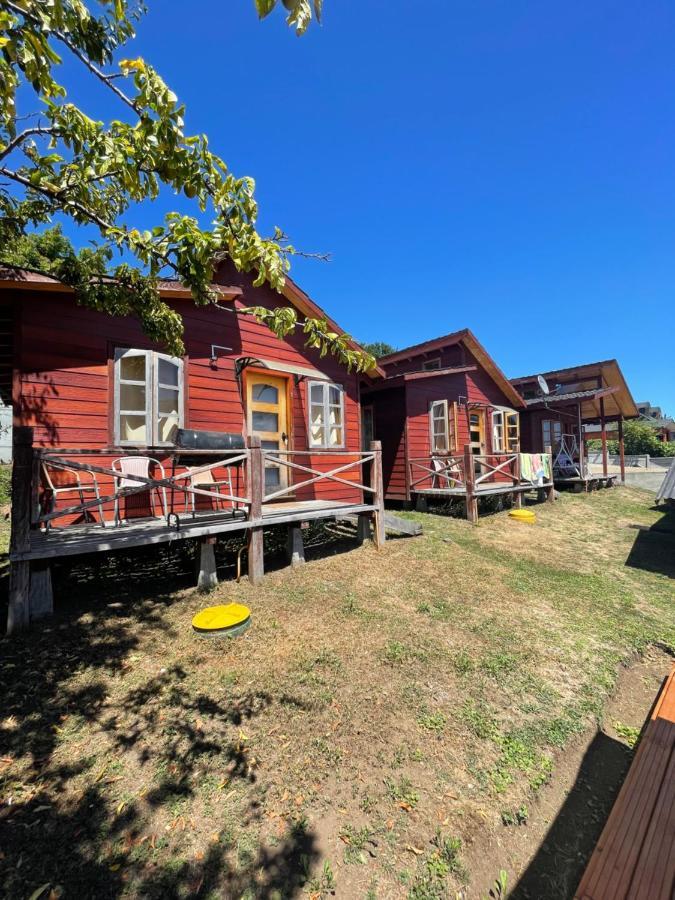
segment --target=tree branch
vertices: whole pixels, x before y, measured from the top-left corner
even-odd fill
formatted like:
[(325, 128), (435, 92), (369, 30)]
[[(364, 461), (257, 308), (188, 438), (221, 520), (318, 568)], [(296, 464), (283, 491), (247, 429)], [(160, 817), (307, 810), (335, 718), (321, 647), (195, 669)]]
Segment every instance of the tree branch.
[(26, 129), (9, 142), (4, 149), (0, 151), (0, 161), (7, 156), (14, 150), (27, 138), (34, 135), (54, 135), (58, 133), (58, 129), (56, 126), (48, 128), (37, 126)]
[[(107, 75), (100, 69), (71, 41), (69, 37), (59, 30), (52, 30), (51, 34), (68, 48), (82, 63), (93, 74), (113, 92), (116, 96), (136, 113), (141, 114), (135, 102), (130, 98), (113, 83), (114, 76)], [(29, 21), (38, 28), (42, 30), (42, 24), (39, 19), (9, 0), (3, 0), (3, 5), (19, 16)]]

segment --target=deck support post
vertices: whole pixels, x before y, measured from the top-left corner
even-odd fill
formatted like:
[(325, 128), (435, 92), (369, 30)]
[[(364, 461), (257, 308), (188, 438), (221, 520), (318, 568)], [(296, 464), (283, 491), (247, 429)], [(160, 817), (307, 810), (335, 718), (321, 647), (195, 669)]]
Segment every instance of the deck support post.
[(215, 550), (216, 538), (207, 536), (201, 539), (199, 543), (199, 556), (197, 560), (197, 585), (199, 591), (208, 592), (214, 589), (218, 585), (218, 581), (215, 554)]
[(53, 591), (50, 564), (45, 560), (38, 560), (30, 564), (29, 608), (30, 609), (30, 622), (53, 615)]
[(302, 532), (302, 528), (300, 523), (292, 523), (288, 525), (287, 548), (287, 553), (289, 564), (293, 567), (302, 566), (305, 562), (305, 556)]
[[(33, 494), (32, 480), (33, 470), (33, 428), (24, 426), (15, 426), (13, 430), (13, 459), (11, 485), (12, 494), (11, 519), (10, 553), (29, 551), (30, 546), (31, 511)], [(13, 634), (29, 626), (31, 618), (30, 593), (30, 563), (26, 561), (10, 563), (9, 592), (9, 601), (7, 623), (7, 634)]]
[(619, 450), (620, 472), (621, 483), (625, 485), (625, 448), (624, 439), (623, 416), (620, 416), (618, 420), (618, 436)]
[[(521, 482), (521, 460), (520, 453), (518, 452), (514, 461), (514, 472), (513, 476), (515, 485), (519, 487)], [(522, 491), (518, 490), (513, 492), (512, 497), (512, 504), (514, 508), (521, 509), (523, 504), (523, 496)]]
[(418, 494), (416, 499), (415, 508), (416, 511), (425, 513), (428, 512), (428, 501), (424, 495)]
[[(252, 522), (262, 522), (262, 505), (264, 485), (264, 459), (261, 447), (261, 439), (254, 435), (247, 440), (250, 452), (249, 461), (249, 488), (251, 501), (249, 517)], [(260, 524), (249, 528), (248, 543), (248, 576), (251, 583), (258, 584), (264, 576), (263, 528)]]
[(608, 457), (607, 442), (606, 425), (605, 410), (604, 397), (600, 397), (600, 415), (601, 435), (602, 457), (603, 477), (606, 478), (608, 474)]
[(466, 497), (465, 501), (466, 511), (466, 517), (469, 522), (476, 524), (478, 520), (478, 502), (475, 493), (475, 477), (473, 455), (471, 449), (471, 445), (464, 445), (464, 474), (466, 490)]
[(372, 502), (375, 507), (373, 514), (373, 539), (376, 547), (379, 549), (383, 547), (386, 539), (384, 515), (385, 514), (384, 503), (383, 475), (382, 466), (382, 446), (380, 441), (371, 441), (369, 450), (373, 453), (374, 457), (371, 469), (371, 486), (375, 489)]
[(357, 530), (357, 540), (360, 546), (361, 545), (372, 538), (371, 517), (368, 513), (358, 513)]

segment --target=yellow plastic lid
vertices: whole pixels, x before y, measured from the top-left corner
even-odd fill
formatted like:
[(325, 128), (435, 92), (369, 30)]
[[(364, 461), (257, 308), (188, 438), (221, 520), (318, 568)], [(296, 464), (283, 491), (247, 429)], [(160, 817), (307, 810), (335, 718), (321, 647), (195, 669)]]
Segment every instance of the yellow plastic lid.
[(536, 521), (536, 517), (535, 513), (530, 510), (524, 509), (514, 509), (508, 512), (509, 517), (514, 519), (528, 522), (533, 523)]
[(241, 630), (250, 622), (250, 609), (242, 604), (231, 603), (226, 605), (221, 605), (205, 608), (195, 615), (192, 621), (192, 625), (195, 630), (204, 633), (210, 633), (227, 632), (231, 630)]

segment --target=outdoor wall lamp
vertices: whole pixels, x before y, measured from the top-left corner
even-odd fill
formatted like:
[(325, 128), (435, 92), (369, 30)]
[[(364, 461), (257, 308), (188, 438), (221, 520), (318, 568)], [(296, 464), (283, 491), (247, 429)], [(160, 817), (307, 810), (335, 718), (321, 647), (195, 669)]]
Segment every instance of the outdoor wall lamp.
[(225, 352), (231, 352), (232, 348), (220, 345), (211, 344), (211, 350), (210, 365), (213, 370), (217, 370), (218, 366), (217, 364), (218, 356), (218, 351)]

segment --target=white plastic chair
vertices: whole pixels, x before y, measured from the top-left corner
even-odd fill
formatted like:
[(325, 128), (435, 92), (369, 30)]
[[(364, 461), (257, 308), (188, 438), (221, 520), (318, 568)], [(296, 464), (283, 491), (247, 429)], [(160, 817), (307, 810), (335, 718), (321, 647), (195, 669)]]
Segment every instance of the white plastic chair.
[[(201, 490), (206, 490), (213, 494), (216, 499), (216, 505), (219, 502), (228, 503), (228, 498), (221, 497), (220, 492), (220, 487), (225, 487), (228, 494), (233, 495), (231, 471), (229, 467), (225, 467), (226, 477), (218, 481), (214, 480), (213, 471), (210, 469), (197, 474), (189, 478), (189, 487)], [(190, 501), (193, 518), (196, 514), (196, 499), (198, 495), (190, 493)], [(236, 510), (236, 505), (233, 500), (229, 500), (232, 510), (233, 516)]]
[[(112, 463), (112, 469), (120, 473), (116, 477), (116, 495), (114, 505), (114, 518), (116, 527), (120, 524), (119, 511), (119, 491), (129, 488), (141, 488), (142, 483), (132, 478), (126, 477), (131, 475), (149, 478), (151, 465), (157, 467), (163, 480), (166, 476), (163, 465), (156, 459), (143, 456), (130, 456), (117, 458)], [(163, 515), (166, 516), (167, 506), (166, 490), (165, 486), (159, 486), (147, 485), (142, 491), (138, 491), (137, 495), (145, 491), (149, 493), (151, 513), (155, 517), (155, 508), (152, 494), (156, 491), (160, 494), (160, 501)]]
[[(88, 473), (91, 477), (91, 484), (83, 484), (80, 471), (62, 466), (55, 466), (42, 462), (42, 469), (45, 489), (49, 494), (49, 503), (48, 512), (51, 513), (55, 510), (57, 498), (60, 494), (71, 493), (78, 493), (81, 504), (85, 503), (85, 494), (93, 493), (95, 499), (99, 501), (98, 506), (101, 525), (104, 525), (104, 516), (98, 484), (95, 473)], [(85, 521), (88, 515), (94, 520), (93, 513), (88, 509), (84, 511)], [(44, 528), (48, 531), (51, 525), (51, 520), (47, 520)]]

